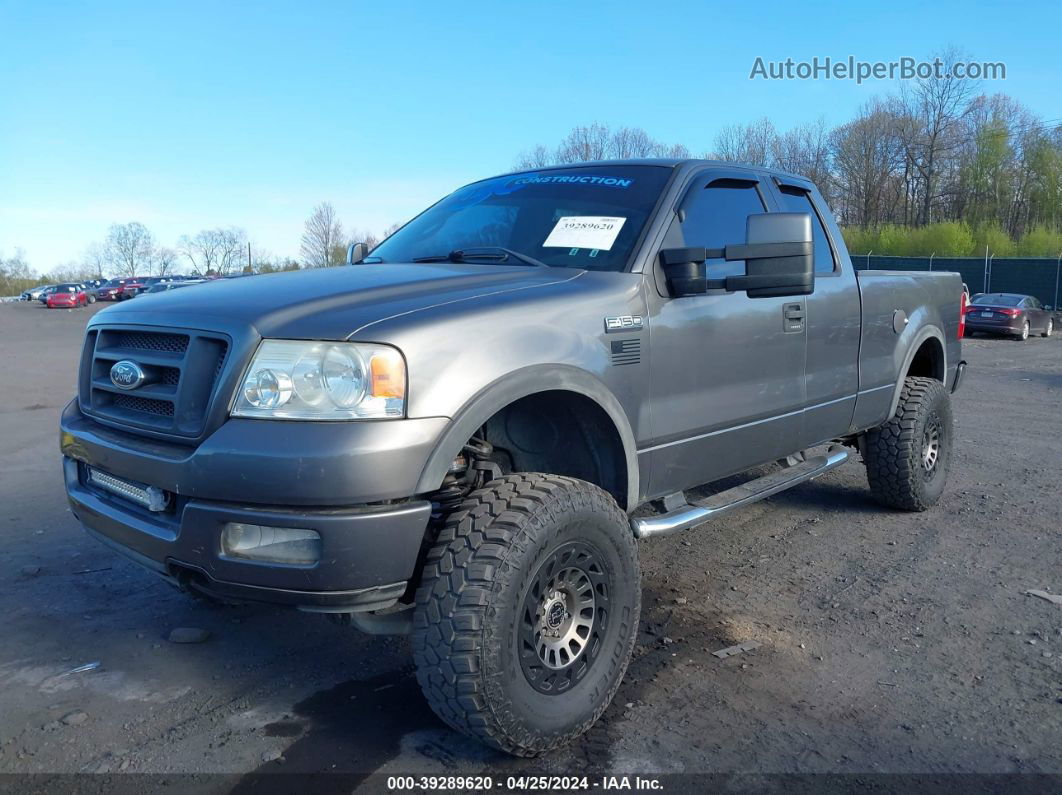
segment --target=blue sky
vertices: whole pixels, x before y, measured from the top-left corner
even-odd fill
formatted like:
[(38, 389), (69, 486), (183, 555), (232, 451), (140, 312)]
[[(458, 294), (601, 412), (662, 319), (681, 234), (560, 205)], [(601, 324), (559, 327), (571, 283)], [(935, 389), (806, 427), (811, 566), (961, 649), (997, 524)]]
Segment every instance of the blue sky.
[(23, 247), (32, 266), (42, 272), (78, 257), (115, 222), (140, 220), (167, 246), (204, 227), (241, 225), (255, 244), (277, 255), (296, 255), (303, 221), (318, 201), (332, 201), (346, 226), (379, 232), (467, 181), (509, 169), (518, 154), (538, 143), (555, 144), (573, 125), (601, 122), (642, 127), (659, 140), (684, 143), (697, 153), (709, 149), (719, 127), (768, 115), (780, 130), (822, 116), (831, 124), (843, 122), (867, 99), (896, 89), (892, 81), (749, 81), (753, 61), (853, 56), (868, 61), (923, 57), (953, 43), (980, 61), (1005, 61), (1008, 79), (984, 85), (988, 92), (1005, 91), (1045, 118), (1062, 117), (1058, 39), (1062, 14), (1057, 3), (920, 2), (916, 3), (626, 2), (464, 2), (114, 3), (0, 2), (0, 253)]

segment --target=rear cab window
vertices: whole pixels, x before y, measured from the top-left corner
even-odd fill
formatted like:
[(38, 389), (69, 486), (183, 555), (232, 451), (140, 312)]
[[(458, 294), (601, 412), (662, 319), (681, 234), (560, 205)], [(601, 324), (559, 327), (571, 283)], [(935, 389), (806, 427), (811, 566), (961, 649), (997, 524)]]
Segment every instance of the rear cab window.
[(821, 218), (808, 191), (796, 186), (780, 184), (778, 188), (781, 204), (781, 212), (806, 213), (811, 214), (814, 255), (814, 268), (816, 275), (830, 274), (835, 272), (835, 260), (832, 249)]

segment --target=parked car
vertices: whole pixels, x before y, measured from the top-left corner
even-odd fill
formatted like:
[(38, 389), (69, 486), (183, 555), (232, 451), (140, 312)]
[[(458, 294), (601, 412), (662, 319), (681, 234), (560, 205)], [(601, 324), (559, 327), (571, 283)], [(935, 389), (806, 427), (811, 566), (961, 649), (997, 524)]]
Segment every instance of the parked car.
[(108, 281), (104, 279), (92, 279), (84, 282), (85, 285), (90, 298), (90, 303), (99, 300), (98, 290)]
[(182, 279), (178, 281), (159, 282), (152, 285), (145, 290), (142, 294), (153, 294), (167, 291), (179, 288), (205, 283), (205, 279)]
[[(367, 256), (361, 244), (351, 247), (351, 266), (228, 280), (139, 306), (120, 305), (93, 317), (83, 347), (81, 392), (63, 411), (60, 424), (65, 485), (74, 515), (100, 540), (181, 588), (220, 598), (288, 604), (373, 633), (408, 634), (420, 685), (430, 705), (447, 724), (507, 753), (528, 756), (550, 751), (588, 730), (616, 694), (640, 632), (641, 593), (637, 541), (686, 530), (833, 470), (860, 450), (873, 497), (889, 508), (922, 512), (939, 501), (954, 459), (951, 396), (962, 381), (962, 285), (958, 273), (855, 271), (834, 217), (811, 181), (768, 169), (701, 160), (610, 161), (503, 175), (461, 188), (402, 227)], [(686, 491), (778, 460), (784, 466), (702, 500)]]
[(89, 304), (95, 303), (97, 301), (97, 297), (93, 289), (91, 281), (77, 283), (85, 293)]
[(121, 297), (122, 291), (125, 285), (134, 281), (132, 278), (116, 278), (108, 281), (97, 289), (97, 296), (99, 300), (114, 301), (122, 300)]
[(43, 306), (47, 306), (47, 301), (48, 297), (58, 289), (59, 285), (52, 285), (43, 289), (40, 294), (38, 299)]
[(21, 301), (40, 301), (42, 296), (48, 290), (55, 287), (55, 285), (42, 285), (30, 288), (22, 292), (19, 299)]
[(89, 298), (85, 286), (80, 283), (65, 283), (56, 286), (54, 290), (46, 298), (46, 307), (51, 308), (75, 308), (89, 305)]
[(147, 277), (139, 280), (139, 286), (131, 285), (127, 286), (126, 291), (132, 294), (127, 297), (135, 297), (146, 292), (155, 285), (177, 283), (185, 280), (184, 276), (157, 276), (155, 277)]
[(1053, 312), (1044, 308), (1040, 301), (1034, 296), (1005, 293), (991, 293), (976, 296), (967, 308), (965, 317), (966, 321), (966, 334), (971, 335), (978, 332), (1008, 335), (1023, 340), (1027, 340), (1031, 333), (1037, 333), (1044, 337), (1049, 337), (1053, 334), (1054, 322)]
[(144, 287), (147, 277), (137, 277), (127, 280), (125, 280), (118, 294), (118, 301), (128, 300), (136, 296), (140, 290)]

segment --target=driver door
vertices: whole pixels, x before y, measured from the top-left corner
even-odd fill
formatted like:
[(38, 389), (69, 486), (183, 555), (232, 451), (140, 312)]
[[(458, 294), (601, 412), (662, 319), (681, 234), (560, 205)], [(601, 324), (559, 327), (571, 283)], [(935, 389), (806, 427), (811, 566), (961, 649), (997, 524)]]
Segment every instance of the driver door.
[[(712, 481), (785, 456), (798, 449), (805, 396), (806, 304), (804, 296), (751, 298), (745, 293), (710, 289), (706, 295), (675, 297), (654, 295), (650, 279), (651, 409), (653, 438), (643, 451), (651, 474), (650, 493), (661, 496)], [(758, 175), (744, 170), (714, 169), (699, 174), (684, 198), (662, 247), (719, 247), (745, 241), (747, 216), (774, 210), (772, 195)], [(745, 262), (708, 260), (708, 279), (745, 274)], [(655, 283), (663, 284), (658, 272)]]

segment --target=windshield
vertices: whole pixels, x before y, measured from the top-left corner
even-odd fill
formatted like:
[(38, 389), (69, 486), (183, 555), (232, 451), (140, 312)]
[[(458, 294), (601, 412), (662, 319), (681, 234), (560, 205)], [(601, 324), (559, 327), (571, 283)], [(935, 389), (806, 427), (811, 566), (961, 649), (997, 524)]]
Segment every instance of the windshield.
[[(623, 270), (672, 170), (665, 166), (611, 166), (605, 165), (528, 172), (481, 181), (461, 188), (422, 213), (373, 250), (364, 262), (410, 262), (419, 258), (445, 256), (456, 250), (486, 247), (503, 247), (551, 265), (613, 271)], [(506, 264), (523, 264), (511, 257)]]
[(1009, 307), (1018, 306), (1025, 296), (1019, 295), (993, 294), (978, 296), (972, 304), (981, 305), (1007, 306)]

